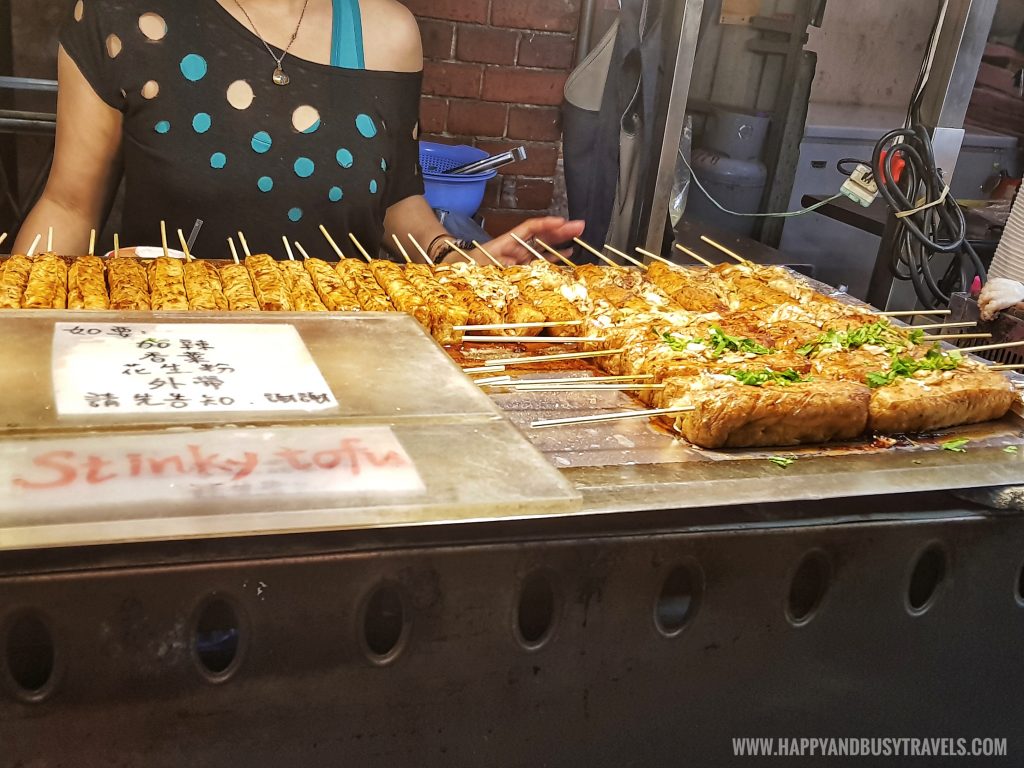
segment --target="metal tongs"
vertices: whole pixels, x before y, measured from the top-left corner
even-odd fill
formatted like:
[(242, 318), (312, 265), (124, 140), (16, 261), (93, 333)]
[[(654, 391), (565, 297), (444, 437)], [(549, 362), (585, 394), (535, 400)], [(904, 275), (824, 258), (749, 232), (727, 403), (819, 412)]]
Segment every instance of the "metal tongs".
[(522, 161), (527, 158), (527, 152), (525, 146), (520, 146), (500, 154), (490, 156), (459, 167), (446, 172), (451, 175), (465, 175), (485, 173), (511, 163)]

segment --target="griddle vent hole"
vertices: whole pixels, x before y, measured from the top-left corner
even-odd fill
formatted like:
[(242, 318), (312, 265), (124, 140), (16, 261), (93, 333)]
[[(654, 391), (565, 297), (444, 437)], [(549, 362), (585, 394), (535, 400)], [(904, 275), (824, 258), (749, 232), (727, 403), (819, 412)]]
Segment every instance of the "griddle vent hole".
[(5, 658), (8, 673), (19, 697), (29, 701), (40, 701), (50, 692), (55, 671), (56, 653), (52, 633), (46, 620), (35, 611), (25, 611), (15, 616), (8, 624), (5, 642)]
[(660, 633), (667, 637), (676, 637), (691, 622), (698, 609), (703, 590), (703, 580), (699, 569), (693, 563), (677, 567), (668, 574), (656, 599), (654, 614), (655, 625)]
[(203, 605), (197, 616), (193, 639), (195, 656), (204, 675), (214, 682), (222, 682), (230, 678), (240, 664), (243, 634), (239, 613), (229, 601), (221, 597), (211, 597)]
[(516, 624), (520, 643), (525, 647), (532, 650), (543, 646), (551, 636), (554, 628), (556, 609), (556, 594), (549, 578), (544, 573), (535, 573), (524, 579), (520, 588)]
[(400, 653), (402, 643), (407, 633), (408, 624), (406, 620), (403, 595), (395, 584), (383, 584), (375, 589), (366, 602), (363, 617), (363, 637), (367, 652), (372, 661), (379, 664), (390, 662)]
[(831, 582), (831, 565), (826, 555), (819, 551), (813, 551), (804, 556), (792, 577), (787, 602), (787, 616), (791, 623), (798, 626), (806, 625), (814, 618), (824, 601)]
[(934, 543), (928, 546), (918, 557), (910, 576), (907, 594), (907, 605), (912, 614), (919, 615), (924, 613), (935, 603), (940, 588), (947, 578), (948, 570), (948, 555), (942, 544)]

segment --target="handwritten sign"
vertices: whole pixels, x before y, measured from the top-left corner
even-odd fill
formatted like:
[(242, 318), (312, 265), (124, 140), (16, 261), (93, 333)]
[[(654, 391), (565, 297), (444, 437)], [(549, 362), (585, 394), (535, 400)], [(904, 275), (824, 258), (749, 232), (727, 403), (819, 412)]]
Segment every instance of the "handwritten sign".
[(296, 329), (288, 324), (153, 324), (57, 323), (54, 327), (53, 350), (53, 384), (58, 414), (65, 415), (190, 413), (272, 411), (316, 411), (337, 408), (337, 402)]
[(302, 428), (202, 430), (154, 435), (123, 435), (5, 442), (0, 447), (0, 512), (109, 507), (114, 499), (141, 508), (156, 502), (203, 502), (273, 497), (335, 496), (345, 494), (374, 494), (388, 497), (422, 492), (426, 489), (412, 461), (390, 428), (384, 427), (308, 427)]

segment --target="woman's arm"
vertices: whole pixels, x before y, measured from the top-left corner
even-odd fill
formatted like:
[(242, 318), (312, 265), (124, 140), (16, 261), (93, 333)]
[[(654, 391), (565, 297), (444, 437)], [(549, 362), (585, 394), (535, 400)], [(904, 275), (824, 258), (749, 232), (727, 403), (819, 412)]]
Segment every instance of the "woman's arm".
[[(386, 44), (375, 46), (367, 52), (367, 67), (416, 73), (422, 68), (422, 48), (418, 26), (414, 16), (403, 6), (391, 0), (375, 3), (366, 3), (369, 11), (364, 17), (364, 34), (367, 39), (386, 40)], [(423, 259), (414, 248), (410, 250), (410, 233), (425, 249), (432, 243), (431, 258), (445, 249), (443, 241), (436, 238), (447, 234), (423, 196), (411, 196), (390, 206), (385, 217), (385, 247), (395, 252), (393, 235), (400, 239), (411, 257), (419, 261)], [(512, 231), (526, 242), (536, 237), (550, 244), (560, 244), (583, 234), (583, 222), (569, 222), (559, 217), (546, 217), (527, 220)], [(505, 264), (526, 263), (536, 258), (518, 243), (509, 233), (484, 244), (487, 251)], [(475, 249), (469, 253), (479, 263), (490, 263), (483, 253)], [(443, 259), (447, 262), (463, 260), (460, 255), (453, 253)]]
[[(412, 258), (417, 261), (422, 261), (421, 255), (411, 245), (409, 238), (410, 233), (425, 249), (433, 243), (431, 258), (445, 249), (443, 240), (436, 240), (440, 236), (445, 235), (454, 240), (440, 223), (424, 197), (415, 195), (390, 207), (385, 218), (385, 246), (394, 253), (393, 235), (397, 235)], [(532, 218), (515, 227), (512, 231), (483, 244), (488, 252), (505, 265), (527, 263), (536, 257), (512, 238), (512, 232), (526, 242), (537, 239), (556, 246), (583, 234), (584, 222), (570, 221), (560, 217)], [(480, 264), (490, 264), (489, 260), (480, 250), (474, 249), (468, 253)], [(462, 257), (455, 252), (443, 258), (444, 262), (463, 261)]]
[(120, 152), (122, 131), (122, 113), (107, 104), (96, 94), (75, 63), (61, 47), (58, 54), (58, 83), (57, 128), (54, 161), (44, 192), (28, 216), (14, 244), (12, 252), (25, 253), (37, 233), (44, 234), (50, 226), (54, 228), (54, 251), (64, 254), (82, 254), (87, 248), (90, 229), (99, 228), (121, 174)]

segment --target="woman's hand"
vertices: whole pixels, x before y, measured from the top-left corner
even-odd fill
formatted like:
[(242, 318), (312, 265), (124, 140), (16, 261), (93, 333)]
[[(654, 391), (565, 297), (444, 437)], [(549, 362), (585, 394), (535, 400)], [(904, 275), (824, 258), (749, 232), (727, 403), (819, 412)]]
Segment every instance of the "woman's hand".
[[(533, 261), (536, 257), (513, 238), (513, 234), (527, 242), (536, 239), (550, 245), (560, 244), (582, 235), (586, 224), (581, 221), (569, 221), (560, 217), (544, 217), (526, 220), (509, 232), (483, 244), (484, 248), (499, 261), (506, 265), (523, 264)], [(491, 263), (481, 252), (475, 250), (469, 254), (481, 264)], [(541, 247), (535, 249), (551, 260), (555, 258)]]

